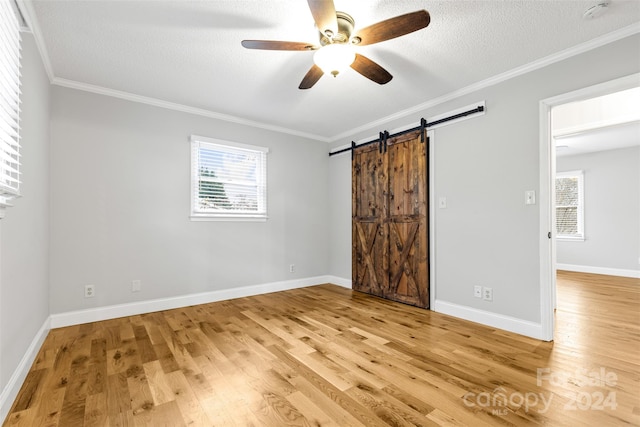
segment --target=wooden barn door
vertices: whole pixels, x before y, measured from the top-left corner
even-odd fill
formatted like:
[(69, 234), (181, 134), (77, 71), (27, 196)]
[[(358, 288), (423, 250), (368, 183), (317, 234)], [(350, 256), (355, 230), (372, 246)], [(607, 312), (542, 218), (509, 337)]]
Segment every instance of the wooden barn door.
[(379, 296), (385, 297), (388, 290), (388, 225), (386, 221), (387, 201), (387, 189), (388, 185), (386, 156), (379, 155), (378, 145), (370, 145), (354, 150), (352, 170), (352, 285), (353, 289)]
[(381, 153), (377, 145), (355, 148), (352, 173), (353, 251), (353, 289), (401, 302), (425, 308), (429, 306), (428, 236), (427, 143), (421, 141), (420, 132), (414, 132), (390, 139), (385, 150)]
[(400, 136), (389, 143), (388, 152), (389, 198), (387, 220), (389, 227), (389, 288), (394, 300), (426, 308), (429, 306), (428, 242), (427, 175), (427, 159), (426, 152), (427, 142), (421, 142), (420, 132)]

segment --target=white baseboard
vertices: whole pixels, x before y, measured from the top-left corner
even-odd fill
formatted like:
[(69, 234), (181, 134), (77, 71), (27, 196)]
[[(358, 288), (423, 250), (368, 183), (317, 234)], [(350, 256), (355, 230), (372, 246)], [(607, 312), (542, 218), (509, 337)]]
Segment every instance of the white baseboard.
[(345, 288), (352, 289), (352, 280), (330, 275), (331, 276), (327, 276), (327, 279), (328, 283), (331, 283)]
[(305, 287), (326, 283), (332, 283), (333, 276), (317, 276), (314, 277), (255, 285), (173, 297), (135, 302), (55, 314), (51, 314), (51, 328), (56, 328), (141, 314), (170, 309), (256, 295)]
[(50, 318), (47, 318), (35, 336), (21, 360), (8, 382), (0, 394), (0, 422), (3, 422), (8, 414), (29, 371), (48, 333), (51, 328), (50, 323)]
[[(542, 340), (549, 340), (544, 336), (541, 324), (485, 311), (440, 300), (436, 300), (431, 308), (433, 311), (482, 324), (488, 326), (497, 328)], [(333, 276), (327, 276), (330, 283), (351, 289), (352, 287), (352, 280)]]
[(497, 328), (511, 332), (541, 340), (547, 340), (543, 333), (542, 324), (477, 309), (440, 300), (436, 300), (433, 309), (434, 311), (488, 326)]
[(635, 278), (640, 278), (640, 270), (621, 269), (613, 268), (577, 265), (566, 264), (556, 263), (556, 270), (563, 270), (567, 271), (606, 275), (626, 277)]

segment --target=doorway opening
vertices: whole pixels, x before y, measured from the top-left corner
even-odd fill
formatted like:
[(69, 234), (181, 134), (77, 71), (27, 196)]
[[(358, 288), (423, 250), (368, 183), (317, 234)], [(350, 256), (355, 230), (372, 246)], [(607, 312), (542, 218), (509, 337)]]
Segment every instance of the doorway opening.
[[(594, 243), (589, 236), (589, 224), (585, 224), (585, 219), (593, 220), (594, 214), (583, 214), (586, 204), (583, 190), (584, 171), (579, 168), (579, 157), (570, 156), (639, 145), (637, 133), (640, 128), (640, 108), (630, 108), (623, 100), (623, 91), (636, 97), (640, 94), (640, 73), (540, 101), (540, 179), (541, 239), (540, 243), (541, 293), (541, 323), (544, 340), (552, 340), (555, 322), (554, 310), (556, 306), (556, 276), (558, 267), (583, 271), (574, 257)], [(610, 275), (614, 270), (602, 269), (590, 272)], [(560, 191), (556, 195), (556, 180), (559, 176)], [(558, 248), (562, 256), (562, 262), (558, 265)], [(563, 175), (556, 172), (568, 172)], [(573, 249), (573, 258), (569, 255)]]

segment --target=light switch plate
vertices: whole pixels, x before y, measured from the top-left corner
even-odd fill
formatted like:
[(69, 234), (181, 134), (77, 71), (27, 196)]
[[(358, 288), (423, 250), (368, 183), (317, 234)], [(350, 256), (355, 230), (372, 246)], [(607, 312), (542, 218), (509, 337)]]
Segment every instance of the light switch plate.
[(530, 190), (525, 192), (525, 204), (528, 205), (533, 205), (536, 203), (535, 192), (534, 190)]

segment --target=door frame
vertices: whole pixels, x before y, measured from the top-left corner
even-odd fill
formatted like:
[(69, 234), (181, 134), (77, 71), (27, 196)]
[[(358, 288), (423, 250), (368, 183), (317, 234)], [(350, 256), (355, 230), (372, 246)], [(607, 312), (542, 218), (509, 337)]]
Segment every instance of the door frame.
[(544, 99), (539, 102), (539, 134), (540, 192), (539, 196), (540, 204), (540, 238), (539, 242), (540, 270), (540, 298), (541, 340), (552, 341), (554, 337), (555, 320), (554, 311), (556, 303), (556, 267), (555, 196), (555, 190), (556, 156), (554, 140), (551, 134), (551, 111), (554, 107), (571, 102), (579, 101), (620, 91), (640, 86), (640, 73), (635, 73), (630, 75), (573, 91)]
[(435, 306), (437, 287), (435, 270), (436, 270), (435, 232), (435, 208), (436, 206), (435, 193), (435, 133), (433, 129), (427, 131), (428, 150), (427, 151), (428, 161), (427, 165), (428, 171), (428, 185), (427, 189), (429, 197), (428, 204), (429, 208), (428, 212), (429, 252), (428, 262), (429, 280), (429, 309), (433, 311)]

